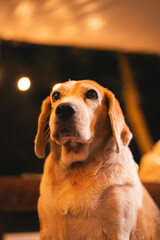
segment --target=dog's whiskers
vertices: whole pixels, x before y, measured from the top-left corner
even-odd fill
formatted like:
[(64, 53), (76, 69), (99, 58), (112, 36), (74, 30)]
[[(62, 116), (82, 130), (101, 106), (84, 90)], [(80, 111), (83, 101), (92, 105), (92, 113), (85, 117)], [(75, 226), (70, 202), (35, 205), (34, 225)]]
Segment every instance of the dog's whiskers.
[(45, 125), (47, 126), (45, 126), (46, 128), (44, 134), (47, 140), (48, 140), (50, 135), (50, 130), (49, 123), (48, 121)]

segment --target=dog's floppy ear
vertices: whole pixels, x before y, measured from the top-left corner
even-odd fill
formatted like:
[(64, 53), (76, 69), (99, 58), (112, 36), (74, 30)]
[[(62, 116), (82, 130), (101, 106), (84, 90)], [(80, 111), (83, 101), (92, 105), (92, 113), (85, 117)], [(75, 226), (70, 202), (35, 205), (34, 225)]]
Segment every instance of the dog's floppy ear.
[(41, 111), (38, 121), (38, 127), (37, 134), (35, 140), (35, 152), (38, 158), (44, 158), (45, 156), (45, 148), (49, 138), (49, 134), (48, 131), (50, 130), (46, 128), (48, 128), (48, 124), (51, 108), (51, 106), (50, 97), (47, 97), (43, 102), (42, 104)]
[(120, 152), (120, 148), (122, 144), (124, 145), (128, 145), (132, 137), (132, 134), (129, 129), (125, 122), (125, 120), (120, 106), (118, 101), (115, 97), (113, 93), (107, 89), (106, 90), (106, 95), (108, 103), (108, 113), (110, 121), (113, 134), (116, 144), (118, 154)]

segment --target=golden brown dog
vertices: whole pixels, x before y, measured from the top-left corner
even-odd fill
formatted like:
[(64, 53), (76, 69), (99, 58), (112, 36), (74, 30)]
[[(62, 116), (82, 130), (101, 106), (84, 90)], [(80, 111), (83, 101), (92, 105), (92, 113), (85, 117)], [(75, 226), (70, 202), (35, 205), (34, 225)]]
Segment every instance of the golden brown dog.
[(120, 106), (113, 93), (91, 80), (82, 80), (80, 81), (70, 81), (60, 84), (54, 86), (50, 96), (44, 100), (38, 123), (38, 130), (35, 142), (35, 151), (38, 157), (42, 158), (45, 157), (45, 145), (50, 141), (50, 153), (45, 162), (44, 171), (40, 187), (40, 195), (38, 203), (38, 210), (40, 222), (40, 239), (51, 240), (160, 240), (160, 218), (159, 211), (147, 192), (142, 186), (138, 176), (136, 166), (128, 146), (130, 140), (132, 135), (125, 122)]

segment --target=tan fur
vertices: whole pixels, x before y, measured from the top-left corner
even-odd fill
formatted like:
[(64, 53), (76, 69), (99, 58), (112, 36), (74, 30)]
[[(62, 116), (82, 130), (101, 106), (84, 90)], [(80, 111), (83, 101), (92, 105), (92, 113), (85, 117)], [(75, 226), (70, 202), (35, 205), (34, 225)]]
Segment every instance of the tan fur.
[[(83, 80), (81, 81), (71, 81), (58, 85), (54, 86), (50, 96), (43, 102), (38, 124), (38, 130), (35, 142), (35, 151), (38, 157), (44, 157), (46, 144), (50, 141), (50, 155), (45, 159), (44, 171), (41, 182), (40, 189), (40, 196), (38, 202), (38, 211), (40, 222), (40, 236), (41, 240), (141, 240), (156, 240), (160, 239), (160, 218), (159, 211), (147, 192), (142, 186), (138, 176), (134, 160), (128, 146), (130, 140), (132, 136), (131, 132), (126, 124), (119, 104), (113, 93), (94, 82), (90, 80)], [(74, 117), (66, 121), (62, 121), (57, 117), (56, 112), (57, 106), (62, 103), (74, 104), (77, 110)], [(93, 88), (97, 93), (98, 99), (90, 99), (86, 97), (86, 92)], [(52, 95), (54, 91), (58, 91), (61, 95), (59, 99), (53, 102)], [(66, 134), (61, 130), (64, 128), (71, 129)]]

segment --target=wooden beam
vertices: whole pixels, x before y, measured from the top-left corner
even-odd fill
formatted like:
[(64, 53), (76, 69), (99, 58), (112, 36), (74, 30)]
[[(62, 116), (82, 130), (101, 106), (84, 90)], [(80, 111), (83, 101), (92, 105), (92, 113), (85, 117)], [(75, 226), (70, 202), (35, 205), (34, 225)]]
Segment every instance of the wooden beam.
[[(37, 211), (37, 202), (39, 195), (39, 186), (41, 177), (33, 177), (29, 175), (28, 177), (0, 177), (0, 212), (2, 213), (19, 212), (24, 212), (31, 211), (29, 212)], [(145, 187), (146, 187), (153, 199), (157, 204), (160, 208), (160, 184), (158, 183), (143, 183)]]
[(0, 177), (0, 212), (17, 212), (24, 211), (22, 212), (29, 211), (36, 211), (37, 209), (37, 201), (39, 194), (39, 189), (40, 177), (31, 177), (33, 176), (27, 177), (22, 177), (24, 176), (20, 177)]

